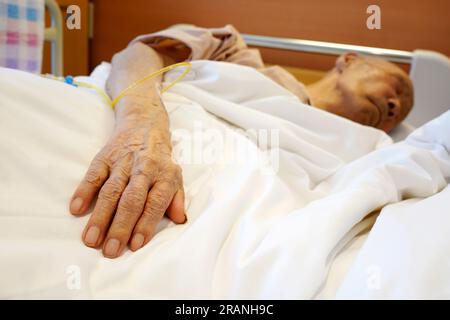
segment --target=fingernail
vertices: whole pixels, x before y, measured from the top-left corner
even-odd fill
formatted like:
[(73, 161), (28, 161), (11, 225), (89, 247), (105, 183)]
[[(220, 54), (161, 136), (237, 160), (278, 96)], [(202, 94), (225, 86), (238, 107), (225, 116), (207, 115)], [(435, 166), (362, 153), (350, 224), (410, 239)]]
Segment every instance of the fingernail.
[(105, 256), (111, 257), (115, 257), (118, 255), (118, 251), (120, 247), (120, 243), (119, 240), (115, 239), (110, 239), (106, 244), (104, 251)]
[(141, 248), (143, 244), (145, 239), (143, 235), (139, 233), (138, 233), (133, 236), (130, 247), (132, 251), (135, 251)]
[(79, 197), (77, 197), (71, 202), (70, 209), (71, 213), (75, 214), (79, 214), (81, 210), (83, 203), (83, 199)]
[(100, 229), (96, 226), (91, 226), (88, 230), (85, 235), (85, 243), (89, 246), (95, 246), (97, 242), (100, 233)]

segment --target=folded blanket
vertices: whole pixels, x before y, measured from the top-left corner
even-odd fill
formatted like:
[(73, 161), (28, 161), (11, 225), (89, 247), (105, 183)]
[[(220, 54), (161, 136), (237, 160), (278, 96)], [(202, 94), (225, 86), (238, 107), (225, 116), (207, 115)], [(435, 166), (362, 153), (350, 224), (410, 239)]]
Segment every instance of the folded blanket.
[(0, 66), (27, 71), (35, 73), (39, 73), (41, 69), (44, 34), (44, 0), (0, 0)]
[(262, 73), (293, 93), (304, 103), (309, 103), (309, 99), (303, 84), (298, 81), (289, 72), (278, 66), (265, 67), (259, 51), (260, 50), (248, 48), (238, 31), (232, 25), (227, 25), (222, 28), (213, 28), (209, 29), (186, 25), (181, 25), (158, 32), (139, 36), (130, 43), (142, 42), (151, 46), (156, 50), (173, 58), (177, 61), (190, 60), (207, 60), (224, 61), (247, 66), (255, 68)]

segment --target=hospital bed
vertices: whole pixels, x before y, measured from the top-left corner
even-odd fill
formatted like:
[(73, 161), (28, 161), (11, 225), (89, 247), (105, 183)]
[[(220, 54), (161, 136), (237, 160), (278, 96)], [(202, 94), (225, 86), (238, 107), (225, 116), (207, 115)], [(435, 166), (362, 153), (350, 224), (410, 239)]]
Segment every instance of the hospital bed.
[[(426, 109), (421, 111), (414, 111), (407, 120), (412, 126), (417, 127), (445, 111), (450, 105), (450, 100), (447, 90), (442, 90), (442, 84), (450, 83), (450, 64), (447, 58), (435, 53), (423, 52), (413, 52), (413, 53), (401, 51), (362, 47), (320, 42), (306, 41), (294, 39), (277, 38), (251, 35), (243, 35), (248, 44), (256, 46), (260, 46), (276, 48), (284, 50), (294, 50), (299, 51), (314, 52), (322, 54), (339, 54), (349, 50), (382, 57), (392, 61), (404, 63), (411, 63), (411, 76), (414, 82), (416, 92), (415, 101), (416, 105), (414, 110), (419, 109)], [(242, 297), (239, 293), (239, 288), (244, 292), (246, 287), (250, 290), (242, 295), (248, 294), (247, 297), (293, 297), (286, 293), (269, 291), (274, 287), (280, 289), (270, 281), (261, 281), (267, 278), (262, 275), (258, 279), (258, 269), (252, 269), (252, 262), (258, 261), (258, 254), (261, 254), (262, 258), (267, 257), (263, 254), (267, 249), (269, 252), (268, 257), (273, 257), (282, 261), (291, 254), (298, 254), (298, 249), (293, 244), (289, 244), (289, 238), (283, 239), (284, 233), (282, 232), (288, 228), (289, 223), (295, 223), (295, 217), (285, 217), (289, 220), (277, 224), (278, 228), (270, 231), (266, 242), (275, 241), (282, 241), (276, 239), (282, 239), (286, 241), (285, 255), (275, 250), (270, 252), (270, 244), (258, 251), (255, 248), (259, 242), (264, 243), (264, 236), (261, 240), (261, 234), (256, 234), (254, 239), (249, 239), (244, 236), (239, 236), (246, 231), (252, 230), (251, 223), (260, 224), (262, 229), (268, 228), (264, 221), (259, 221), (255, 215), (251, 212), (250, 207), (248, 216), (241, 219), (241, 224), (231, 230), (230, 234), (236, 237), (229, 236), (229, 239), (233, 239), (242, 240), (246, 246), (243, 251), (238, 243), (227, 241), (226, 245), (215, 242), (213, 238), (211, 241), (202, 241), (201, 237), (194, 243), (200, 247), (192, 252), (192, 264), (202, 260), (198, 257), (202, 252), (207, 251), (209, 247), (214, 247), (216, 244), (220, 249), (220, 254), (216, 263), (217, 264), (216, 275), (212, 277), (211, 282), (214, 283), (216, 288), (227, 287), (228, 291), (232, 293), (228, 297)], [(98, 297), (117, 297), (121, 294), (120, 290), (123, 289), (123, 294), (127, 294), (127, 297), (140, 297), (139, 294), (145, 291), (142, 287), (141, 282), (145, 283), (152, 275), (142, 276), (145, 270), (151, 270), (151, 264), (156, 262), (150, 260), (162, 261), (161, 265), (167, 264), (171, 269), (165, 271), (175, 273), (182, 272), (181, 268), (177, 269), (173, 264), (170, 264), (172, 257), (161, 256), (157, 259), (154, 258), (154, 252), (149, 251), (135, 253), (135, 260), (123, 260), (113, 265), (113, 262), (101, 260), (91, 272), (92, 276), (88, 282), (82, 284), (89, 288), (97, 289)], [(351, 268), (358, 270), (358, 266), (355, 266), (355, 261), (357, 261), (357, 256), (361, 251), (369, 236), (368, 230), (372, 227), (377, 216), (377, 212), (358, 223), (352, 228), (345, 233), (345, 241), (337, 245), (333, 250), (333, 254), (330, 253), (330, 259), (334, 261), (325, 272), (328, 274), (325, 280), (317, 291), (312, 296), (309, 292), (309, 297), (316, 298), (335, 298), (343, 283), (348, 285), (357, 282), (346, 279)], [(52, 72), (56, 75), (63, 75), (62, 62), (62, 40), (61, 35), (62, 21), (59, 10), (53, 0), (46, 0), (46, 4), (49, 9), (52, 16), (52, 27), (46, 31), (46, 39), (52, 42)], [(72, 242), (68, 241), (67, 238), (76, 237), (78, 237), (78, 230), (75, 226), (65, 234), (66, 238), (61, 238), (60, 241), (66, 241), (74, 253), (72, 260), (81, 257), (87, 259), (82, 261), (92, 261), (92, 255), (98, 254), (85, 248), (78, 247)], [(251, 199), (251, 203), (257, 205), (264, 193), (264, 189), (258, 190), (259, 193), (255, 194), (247, 190), (251, 188), (257, 189), (267, 185), (269, 189), (272, 184), (277, 184), (277, 181), (265, 182), (263, 178), (259, 182), (257, 178), (256, 180), (249, 180), (251, 183), (246, 190), (240, 190), (247, 192)], [(178, 288), (182, 293), (177, 297), (205, 297), (205, 294), (195, 287), (195, 283), (202, 283), (204, 280), (201, 275), (197, 275), (197, 277), (193, 276), (191, 280), (194, 286), (186, 289)], [(313, 249), (319, 251), (323, 245), (320, 238), (315, 238), (314, 235), (310, 235), (310, 242), (305, 242), (299, 241), (300, 248), (305, 251)], [(172, 247), (167, 245), (171, 239), (171, 235), (167, 232), (164, 238), (155, 239), (155, 246), (160, 246), (157, 248), (165, 250), (168, 246), (170, 250), (178, 250), (181, 246), (180, 242), (174, 242)], [(376, 134), (372, 131), (357, 127), (354, 132), (349, 131), (347, 137), (349, 140), (358, 138), (354, 133), (360, 134), (365, 139), (373, 139)], [(96, 136), (95, 131), (89, 131), (95, 128), (83, 123), (83, 129), (86, 129), (86, 141), (94, 140), (100, 147), (101, 143), (97, 143), (100, 139), (96, 140)], [(385, 236), (386, 241), (396, 241), (401, 244), (403, 240), (395, 238), (395, 234), (390, 233), (384, 229), (384, 232), (374, 233), (373, 238), (381, 235)], [(99, 78), (105, 79), (105, 69), (101, 65), (94, 73), (92, 77), (95, 81), (100, 82)], [(242, 250), (241, 255), (237, 255), (239, 261), (238, 266), (233, 265), (233, 260), (227, 258), (226, 252), (232, 252)], [(295, 275), (294, 270), (292, 278), (288, 279), (280, 279), (280, 281), (291, 281), (295, 283), (297, 279), (302, 279), (306, 284), (308, 281), (308, 275), (302, 274)], [(112, 120), (110, 113), (106, 118), (99, 115), (101, 111), (96, 111), (92, 118), (96, 121), (102, 121), (109, 124)], [(196, 189), (201, 188), (201, 185), (207, 183), (208, 177), (206, 179), (195, 181), (191, 189), (187, 190), (189, 195), (190, 193), (194, 194)], [(210, 224), (212, 229), (216, 225), (227, 225), (227, 221), (216, 220), (212, 217), (208, 217), (205, 223)], [(77, 125), (77, 123), (81, 125), (82, 121), (81, 117), (75, 112), (68, 117), (72, 121), (68, 127)], [(401, 205), (404, 207), (420, 206), (415, 213), (422, 211), (421, 200), (414, 200), (413, 203), (409, 202)], [(245, 271), (242, 275), (243, 279), (237, 279), (233, 278), (233, 274), (227, 270), (233, 270), (233, 268), (240, 270), (240, 268)], [(377, 270), (378, 265), (373, 265), (374, 268), (368, 270), (370, 275), (379, 275), (380, 272), (389, 273), (390, 270), (386, 269)], [(76, 176), (73, 172), (82, 171), (76, 163), (71, 163), (71, 170), (66, 173), (72, 177)], [(172, 110), (175, 114), (177, 109), (176, 103), (180, 103), (180, 98), (174, 98), (174, 101), (168, 105), (169, 111)], [(437, 205), (432, 208), (438, 208), (443, 205), (448, 198), (444, 197), (444, 200), (431, 197), (430, 202), (436, 201)], [(179, 234), (182, 239), (186, 239), (186, 242), (192, 243), (192, 238), (189, 238), (189, 234), (195, 231), (186, 230), (183, 234)], [(171, 297), (170, 292), (162, 292), (158, 294), (145, 295), (144, 297)], [(212, 207), (218, 213), (224, 213), (227, 206), (226, 202), (216, 207)], [(68, 153), (73, 157), (77, 157), (76, 153), (71, 151), (67, 146), (61, 145), (62, 153)], [(121, 276), (124, 269), (126, 272), (132, 270), (134, 276), (125, 280)], [(259, 295), (249, 288), (258, 288), (258, 283), (264, 283), (269, 289), (262, 288), (258, 291)], [(386, 293), (382, 291), (372, 296), (366, 296), (370, 298), (377, 297), (395, 297), (395, 295), (382, 295)], [(274, 203), (264, 203), (259, 203), (265, 210), (270, 210)], [(94, 98), (82, 97), (84, 104), (95, 103)], [(59, 292), (51, 290), (51, 284), (48, 284), (49, 290), (46, 291), (46, 294), (51, 297)], [(36, 280), (32, 276), (23, 274), (22, 276), (30, 279), (30, 283), (37, 283), (43, 279)], [(314, 262), (316, 255), (314, 251), (308, 256), (310, 257), (305, 264)], [(340, 184), (332, 181), (329, 186), (325, 185), (320, 186), (323, 190), (318, 191), (323, 192), (335, 183), (336, 187)], [(336, 199), (335, 206), (330, 207), (330, 211), (339, 209), (340, 202)], [(62, 196), (58, 192), (54, 185), (49, 187), (57, 194), (58, 202)], [(420, 63), (424, 60), (428, 63), (431, 69), (427, 68), (424, 70)], [(314, 226), (314, 221), (305, 219), (302, 222), (307, 226), (310, 222), (310, 226)], [(211, 293), (211, 297), (223, 297), (220, 291)], [(415, 60), (416, 54), (423, 54), (425, 58), (422, 60)], [(76, 97), (74, 89), (71, 88), (71, 92), (66, 93), (74, 99)], [(361, 169), (356, 166), (349, 167), (349, 171), (356, 172)], [(274, 279), (278, 280), (279, 273), (276, 272), (277, 268), (273, 268)], [(416, 180), (410, 179), (415, 184), (420, 186), (420, 177), (416, 177)], [(58, 114), (55, 119), (62, 118), (68, 118), (57, 110)], [(347, 208), (344, 208), (340, 213), (344, 215), (346, 211), (351, 211), (351, 205)], [(52, 226), (42, 226), (52, 235)], [(324, 118), (323, 121), (341, 121), (329, 116), (332, 118)], [(117, 282), (117, 287), (107, 290), (104, 288), (109, 288), (111, 284)], [(381, 248), (385, 245), (395, 247), (395, 243), (382, 243)], [(180, 85), (175, 92), (179, 93), (183, 92), (183, 86)], [(190, 263), (189, 257), (184, 257), (189, 260), (184, 261), (186, 267), (190, 267)], [(76, 106), (84, 110), (88, 110), (86, 106), (80, 104)], [(373, 246), (375, 251), (381, 247), (374, 246), (373, 241), (368, 244)], [(413, 159), (417, 158), (421, 159), (421, 154), (417, 155), (410, 151), (414, 155)], [(299, 233), (308, 231), (307, 227), (302, 227)], [(236, 175), (236, 179), (243, 174), (233, 172), (232, 176)], [(280, 91), (273, 89), (275, 93), (282, 95), (284, 94)], [(289, 97), (285, 97), (283, 101), (289, 104)], [(378, 158), (371, 162), (368, 160), (373, 166), (379, 159)], [(400, 159), (400, 163), (410, 160), (406, 157), (405, 159)], [(108, 270), (116, 268), (112, 274), (108, 274)], [(67, 295), (69, 297), (77, 297), (77, 295), (72, 295), (70, 291)], [(78, 226), (81, 226), (82, 222), (72, 222)], [(446, 296), (447, 292), (441, 293), (438, 297)], [(63, 137), (65, 128), (60, 128), (61, 133)], [(353, 270), (352, 276), (358, 275), (357, 271)], [(339, 297), (347, 298), (347, 295), (342, 293)], [(194, 228), (200, 228), (201, 218), (200, 221)], [(69, 98), (66, 102), (69, 106), (72, 103)], [(296, 265), (304, 265), (296, 259)], [(376, 193), (377, 190), (371, 191), (370, 188), (365, 191)], [(382, 137), (377, 136), (381, 142), (385, 141)], [(311, 208), (311, 212), (315, 210), (320, 211), (318, 208)], [(197, 69), (200, 76), (203, 69)], [(261, 78), (261, 85), (267, 85)], [(56, 222), (62, 226), (62, 219)], [(270, 99), (270, 97), (262, 97), (261, 101), (265, 99)], [(345, 198), (346, 194), (340, 194), (341, 198)], [(77, 134), (72, 134), (71, 137), (75, 139)], [(286, 186), (282, 184), (279, 184), (280, 189)], [(355, 197), (351, 197), (352, 201), (357, 202)], [(152, 278), (156, 286), (158, 281)], [(201, 201), (207, 201), (207, 198), (202, 199), (200, 195)], [(327, 144), (324, 142), (329, 148), (333, 143)], [(53, 264), (58, 265), (57, 258)], [(220, 177), (225, 180), (231, 177)], [(41, 223), (44, 218), (35, 222)], [(344, 127), (343, 121), (338, 123)], [(314, 214), (310, 214), (310, 218), (313, 219)], [(250, 254), (252, 250), (256, 250), (254, 254)], [(231, 179), (230, 185), (235, 185)], [(298, 289), (300, 291), (304, 289), (300, 286)], [(84, 154), (81, 158), (86, 161)], [(346, 293), (351, 292), (347, 287)], [(241, 70), (236, 69), (236, 72), (241, 72)], [(39, 199), (34, 199), (37, 204)], [(34, 258), (39, 259), (39, 254)], [(288, 266), (283, 266), (291, 271)], [(40, 296), (39, 293), (32, 297)], [(425, 155), (425, 161), (429, 159)], [(270, 222), (276, 224), (276, 220)], [(122, 271), (118, 271), (119, 268), (123, 268)], [(150, 255), (145, 257), (146, 252)], [(415, 271), (408, 270), (406, 273)], [(58, 86), (54, 84), (55, 90)], [(411, 261), (405, 259), (406, 263)], [(165, 243), (162, 239), (168, 240)], [(51, 250), (58, 250), (55, 247)], [(224, 277), (217, 277), (217, 274)], [(431, 75), (426, 73), (431, 71)], [(306, 129), (308, 124), (304, 124)], [(195, 221), (196, 217), (191, 217)], [(395, 220), (395, 216), (390, 218)], [(220, 229), (215, 230), (220, 233)], [(440, 246), (445, 247), (445, 243)], [(11, 256), (15, 253), (11, 251)], [(307, 265), (304, 270), (308, 270)], [(377, 285), (382, 287), (382, 283)], [(429, 112), (430, 107), (433, 111)], [(397, 210), (393, 207), (392, 211)], [(326, 238), (325, 233), (322, 237)], [(399, 164), (395, 163), (393, 167)], [(418, 166), (413, 168), (417, 170)], [(445, 195), (448, 195), (448, 189)], [(374, 286), (377, 286), (376, 280)], [(15, 274), (10, 277), (14, 278)], [(405, 235), (405, 239), (409, 239)], [(258, 262), (254, 265), (258, 266)], [(93, 150), (88, 150), (92, 153)], [(48, 252), (43, 253), (48, 255)], [(40, 263), (36, 262), (37, 266)], [(363, 269), (362, 274), (365, 274)], [(57, 278), (56, 273), (54, 278)], [(281, 285), (281, 290), (284, 288)], [(308, 294), (303, 295), (308, 297)], [(320, 114), (320, 116), (327, 116)], [(178, 121), (176, 117), (175, 122)], [(324, 231), (326, 234), (326, 227)], [(429, 179), (432, 180), (433, 176)], [(268, 118), (268, 121), (272, 120)], [(212, 121), (210, 118), (208, 121)], [(233, 204), (227, 204), (230, 206)], [(405, 225), (407, 225), (407, 219)], [(339, 229), (339, 223), (337, 228)], [(31, 230), (31, 224), (29, 227)], [(132, 264), (130, 261), (134, 261)], [(57, 267), (55, 270), (59, 270)], [(394, 272), (390, 274), (396, 274)], [(84, 295), (80, 293), (82, 297)], [(425, 179), (424, 181), (429, 181)], [(252, 221), (254, 219), (257, 221)]]

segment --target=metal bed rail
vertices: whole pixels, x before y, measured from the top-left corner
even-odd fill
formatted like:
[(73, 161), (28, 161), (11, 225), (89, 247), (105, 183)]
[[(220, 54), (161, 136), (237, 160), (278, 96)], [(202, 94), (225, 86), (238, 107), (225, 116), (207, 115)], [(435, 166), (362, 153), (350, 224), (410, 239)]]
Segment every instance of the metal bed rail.
[(55, 0), (45, 0), (45, 5), (50, 15), (51, 19), (51, 26), (45, 29), (44, 37), (46, 41), (51, 41), (51, 67), (52, 73), (56, 76), (63, 76), (63, 24), (62, 15), (59, 7)]
[(286, 50), (333, 55), (339, 55), (348, 52), (352, 52), (379, 57), (390, 61), (407, 64), (411, 64), (413, 54), (407, 51), (388, 49), (362, 46), (319, 41), (303, 40), (288, 38), (283, 38), (257, 35), (243, 34), (244, 39), (248, 45)]

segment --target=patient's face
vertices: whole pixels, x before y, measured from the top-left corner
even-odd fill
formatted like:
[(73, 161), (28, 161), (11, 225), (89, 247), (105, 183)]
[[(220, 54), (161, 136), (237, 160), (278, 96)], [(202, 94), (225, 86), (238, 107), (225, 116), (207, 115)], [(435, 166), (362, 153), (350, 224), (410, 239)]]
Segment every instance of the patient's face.
[(336, 85), (338, 102), (330, 106), (328, 111), (341, 115), (360, 123), (378, 128), (388, 132), (400, 123), (407, 115), (412, 108), (413, 100), (413, 93), (412, 84), (406, 73), (394, 64), (379, 59), (363, 57), (352, 54), (347, 54), (342, 56), (338, 59), (336, 64), (337, 78)]

